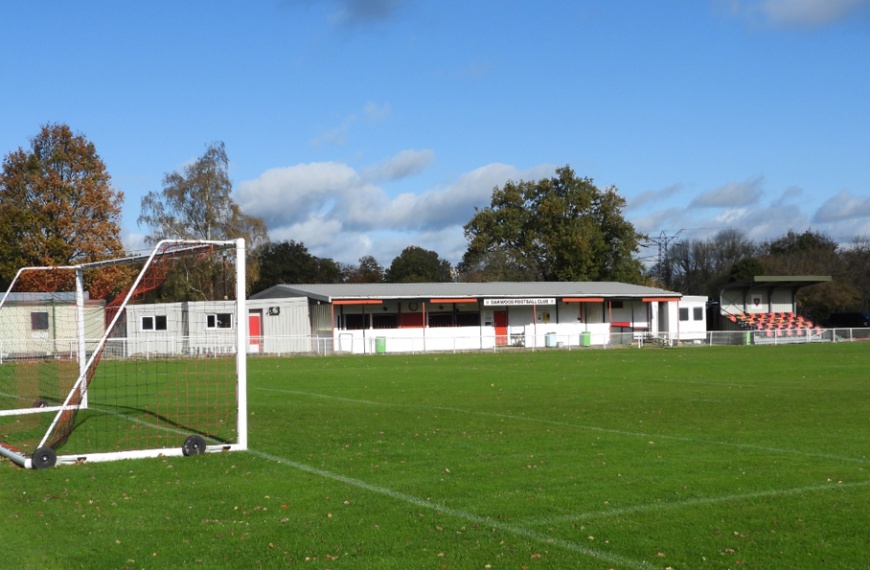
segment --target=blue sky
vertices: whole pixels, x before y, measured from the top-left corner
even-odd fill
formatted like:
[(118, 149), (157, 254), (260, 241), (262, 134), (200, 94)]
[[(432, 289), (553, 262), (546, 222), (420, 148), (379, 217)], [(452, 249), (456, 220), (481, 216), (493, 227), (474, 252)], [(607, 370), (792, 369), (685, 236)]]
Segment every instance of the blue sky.
[(371, 254), (386, 266), (408, 244), (428, 248), (455, 263), (467, 247), (461, 228), (506, 180), (537, 180), (566, 164), (601, 187), (614, 186), (629, 203), (624, 215), (642, 232), (700, 239), (725, 228), (739, 228), (758, 241), (812, 228), (845, 243), (870, 233), (870, 0), (463, 0), (322, 0), (79, 2), (9, 0), (0, 7), (0, 154), (24, 147), (44, 123), (63, 122), (95, 143), (118, 190), (124, 192), (123, 239), (129, 248), (139, 248), (148, 229), (136, 225), (142, 196), (161, 187), (162, 177), (202, 155), (209, 142), (225, 142), (237, 201), (248, 213), (266, 219), (272, 240), (302, 240), (312, 253), (350, 263)]

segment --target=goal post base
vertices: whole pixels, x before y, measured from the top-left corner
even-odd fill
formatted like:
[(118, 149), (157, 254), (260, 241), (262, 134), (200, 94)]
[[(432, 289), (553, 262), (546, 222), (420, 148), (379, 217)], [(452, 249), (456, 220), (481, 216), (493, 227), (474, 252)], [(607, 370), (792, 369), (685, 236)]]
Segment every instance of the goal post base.
[(0, 444), (0, 456), (5, 458), (22, 467), (30, 468), (29, 467), (30, 458), (17, 450), (2, 444)]
[[(177, 448), (149, 449), (117, 452), (95, 453), (75, 455), (58, 455), (57, 464), (69, 465), (85, 463), (91, 463), (108, 462), (129, 459), (142, 459), (168, 457), (187, 457), (182, 447)], [(247, 451), (237, 444), (207, 445), (200, 453), (219, 453), (235, 451)]]

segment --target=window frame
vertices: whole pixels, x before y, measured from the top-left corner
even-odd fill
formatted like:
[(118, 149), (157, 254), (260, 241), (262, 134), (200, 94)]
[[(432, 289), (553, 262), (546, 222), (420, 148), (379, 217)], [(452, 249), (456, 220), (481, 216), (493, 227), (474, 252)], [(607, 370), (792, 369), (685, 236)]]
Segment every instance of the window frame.
[(30, 315), (31, 319), (31, 331), (48, 331), (50, 328), (49, 311), (31, 311)]
[(206, 330), (229, 330), (233, 329), (234, 323), (233, 313), (206, 313)]
[(142, 315), (140, 321), (140, 330), (144, 332), (159, 332), (168, 330), (168, 320), (166, 314), (162, 315)]

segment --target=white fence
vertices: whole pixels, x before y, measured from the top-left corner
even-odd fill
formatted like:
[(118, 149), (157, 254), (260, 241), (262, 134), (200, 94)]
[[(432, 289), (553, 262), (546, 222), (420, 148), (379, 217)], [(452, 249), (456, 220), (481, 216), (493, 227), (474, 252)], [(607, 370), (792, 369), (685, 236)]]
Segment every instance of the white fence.
[(793, 331), (762, 331), (707, 331), (703, 339), (684, 341), (671, 338), (666, 334), (594, 332), (575, 334), (542, 333), (535, 335), (508, 334), (500, 343), (493, 337), (481, 337), (477, 335), (465, 335), (432, 337), (420, 335), (391, 336), (379, 335), (377, 330), (367, 330), (364, 335), (337, 332), (335, 337), (321, 337), (293, 338), (293, 345), (310, 343), (310, 351), (302, 351), (264, 354), (296, 354), (303, 353), (319, 355), (342, 354), (411, 354), (435, 352), (492, 352), (526, 350), (581, 350), (632, 347), (636, 348), (686, 346), (771, 345), (828, 342), (870, 341), (870, 328), (855, 329), (815, 329), (797, 334)]
[[(379, 335), (377, 330), (352, 331), (357, 334), (337, 331), (335, 336), (267, 336), (253, 339), (247, 348), (250, 355), (284, 355), (385, 354), (393, 353), (410, 354), (436, 352), (492, 352), (526, 350), (582, 350), (624, 347), (721, 346), (730, 345), (776, 345), (806, 343), (870, 341), (870, 328), (838, 328), (794, 331), (708, 331), (703, 339), (681, 341), (664, 334), (593, 332), (574, 334), (511, 332), (500, 338), (493, 335), (431, 335), (427, 334)], [(109, 339), (102, 356), (107, 359), (204, 358), (233, 354), (236, 348), (224, 339), (211, 337), (176, 337), (150, 343), (119, 338)], [(32, 341), (0, 339), (0, 363), (30, 359), (53, 359), (76, 360), (78, 343), (73, 339), (55, 339), (37, 342)], [(87, 353), (97, 342), (86, 341)]]
[(797, 334), (793, 331), (732, 331), (708, 331), (703, 339), (684, 341), (671, 338), (666, 334), (595, 332), (576, 334), (561, 334), (550, 332), (533, 335), (513, 333), (500, 340), (490, 336), (468, 335), (444, 336), (433, 337), (416, 334), (397, 336), (379, 335), (377, 330), (367, 330), (364, 335), (337, 332), (335, 337), (314, 337), (287, 339), (282, 344), (300, 345), (309, 342), (311, 350), (305, 351), (262, 354), (296, 354), (303, 353), (319, 355), (342, 354), (411, 354), (435, 352), (492, 352), (526, 350), (581, 350), (627, 347), (717, 346), (740, 345), (777, 345), (805, 343), (870, 341), (870, 328), (851, 329), (815, 329)]

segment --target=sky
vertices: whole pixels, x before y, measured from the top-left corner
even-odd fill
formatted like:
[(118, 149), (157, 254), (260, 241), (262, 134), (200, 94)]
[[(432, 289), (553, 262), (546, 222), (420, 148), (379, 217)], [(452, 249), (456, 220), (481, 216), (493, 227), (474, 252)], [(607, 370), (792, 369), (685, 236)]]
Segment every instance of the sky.
[(301, 241), (314, 254), (350, 264), (369, 254), (386, 267), (408, 245), (430, 249), (455, 265), (468, 247), (462, 228), (506, 181), (539, 181), (566, 165), (601, 188), (614, 187), (627, 202), (624, 217), (653, 239), (706, 239), (722, 229), (738, 229), (757, 242), (812, 229), (845, 244), (870, 231), (870, 0), (320, 0), (81, 2), (6, 0), (0, 10), (0, 154), (27, 147), (45, 123), (64, 123), (93, 142), (123, 200), (122, 239), (130, 250), (140, 249), (150, 229), (137, 224), (143, 195), (162, 190), (162, 178), (201, 157), (210, 143), (225, 142), (236, 200), (246, 213), (265, 219), (272, 241)]

